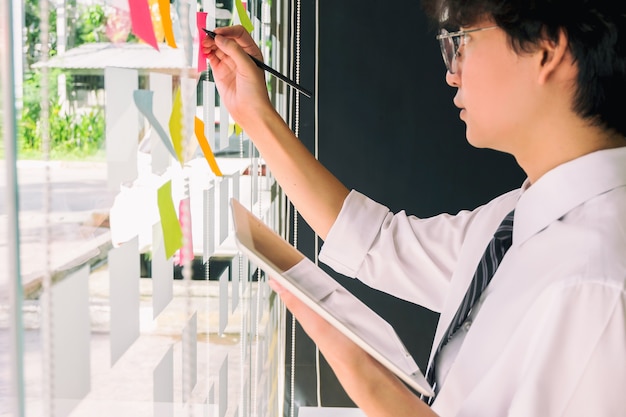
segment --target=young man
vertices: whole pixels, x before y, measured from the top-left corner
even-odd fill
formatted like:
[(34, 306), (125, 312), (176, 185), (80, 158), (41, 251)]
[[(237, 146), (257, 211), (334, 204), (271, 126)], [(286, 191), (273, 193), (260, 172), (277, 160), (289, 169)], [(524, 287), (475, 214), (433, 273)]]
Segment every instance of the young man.
[[(458, 90), (454, 100), (467, 127), (467, 140), (476, 147), (487, 147), (512, 154), (528, 176), (521, 188), (499, 197), (474, 211), (423, 219), (397, 213), (345, 187), (312, 157), (271, 107), (263, 76), (245, 52), (262, 57), (250, 37), (239, 27), (215, 29), (219, 36), (202, 42), (221, 94), (233, 118), (247, 131), (292, 202), (312, 228), (326, 241), (319, 258), (342, 274), (358, 278), (369, 285), (441, 313), (428, 373), (437, 394), (430, 408), (394, 376), (285, 291), (274, 285), (287, 305), (320, 348), (354, 402), (369, 416), (439, 415), (444, 416), (626, 416), (623, 392), (626, 382), (626, 126), (620, 103), (626, 93), (626, 4), (612, 0), (576, 0), (517, 2), (501, 0), (427, 0), (427, 9), (444, 28), (438, 36), (447, 67), (446, 82)], [(508, 244), (483, 257), (494, 235)], [(487, 279), (473, 277), (477, 271), (496, 269)], [(505, 253), (501, 260), (493, 261), (495, 252)], [(503, 230), (512, 231), (506, 238), (501, 236)], [(477, 281), (485, 291), (475, 290)]]

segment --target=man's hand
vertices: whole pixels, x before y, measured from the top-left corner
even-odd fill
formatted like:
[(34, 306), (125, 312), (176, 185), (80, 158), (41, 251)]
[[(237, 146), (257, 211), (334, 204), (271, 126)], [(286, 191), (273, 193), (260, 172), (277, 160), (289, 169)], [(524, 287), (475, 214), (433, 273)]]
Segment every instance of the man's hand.
[(235, 121), (246, 130), (246, 126), (254, 122), (262, 112), (274, 111), (270, 102), (265, 81), (264, 71), (258, 68), (248, 54), (258, 59), (263, 60), (260, 50), (247, 31), (241, 26), (214, 28), (216, 35), (215, 39), (208, 36), (201, 40), (201, 49), (209, 61), (220, 96)]
[(269, 285), (279, 296), (307, 333), (317, 345), (347, 393), (360, 409), (370, 417), (436, 417), (435, 413), (411, 391), (390, 371), (382, 365), (356, 344), (274, 280), (270, 279)]

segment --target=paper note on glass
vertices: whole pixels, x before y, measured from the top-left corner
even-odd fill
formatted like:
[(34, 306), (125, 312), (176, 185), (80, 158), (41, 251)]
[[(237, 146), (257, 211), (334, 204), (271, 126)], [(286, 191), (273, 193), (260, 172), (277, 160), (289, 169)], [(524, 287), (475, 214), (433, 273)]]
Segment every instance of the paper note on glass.
[(204, 132), (205, 124), (197, 116), (195, 119), (195, 131), (196, 137), (203, 153), (213, 173), (217, 176), (221, 176), (223, 175), (218, 165)]
[(241, 0), (235, 0), (235, 4), (240, 23), (250, 34), (254, 29), (254, 27), (247, 13), (246, 9)]
[(139, 110), (146, 118), (161, 140), (163, 144), (173, 157), (177, 158), (176, 152), (173, 147), (169, 137), (166, 132), (157, 119), (153, 112), (153, 98), (154, 92), (150, 90), (135, 90), (133, 93), (133, 98), (136, 105)]
[(178, 160), (181, 164), (184, 163), (183, 152), (183, 106), (180, 88), (178, 89), (175, 94), (169, 125), (170, 132), (176, 156)]
[(197, 66), (197, 70), (199, 73), (203, 72), (207, 70), (207, 60), (204, 54), (201, 49), (201, 41), (206, 35), (203, 29), (207, 27), (206, 22), (208, 13), (204, 12), (197, 12), (196, 17), (196, 22), (198, 37), (198, 55), (197, 57), (198, 61)]
[(178, 249), (182, 248), (183, 242), (183, 236), (182, 229), (176, 214), (174, 203), (172, 199), (171, 188), (171, 181), (167, 181), (164, 185), (159, 188), (157, 198), (159, 211), (165, 246), (166, 258), (168, 259), (172, 257)]
[(158, 0), (159, 8), (161, 17), (161, 21), (163, 26), (164, 34), (167, 45), (174, 48), (177, 48), (173, 31), (171, 16), (170, 1), (168, 0)]
[(131, 18), (132, 30), (136, 36), (156, 49), (159, 50), (151, 16), (148, 1), (146, 0), (129, 0), (129, 5)]

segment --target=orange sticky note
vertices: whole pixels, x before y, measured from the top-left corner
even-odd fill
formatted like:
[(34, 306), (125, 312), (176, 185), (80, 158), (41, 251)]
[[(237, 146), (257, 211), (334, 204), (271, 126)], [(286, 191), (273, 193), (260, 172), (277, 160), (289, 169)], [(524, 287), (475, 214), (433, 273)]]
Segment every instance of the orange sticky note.
[(183, 235), (180, 223), (177, 217), (171, 191), (171, 181), (167, 181), (164, 185), (159, 188), (157, 192), (157, 199), (164, 241), (166, 257), (168, 259), (172, 257), (183, 245)]
[(161, 21), (163, 26), (164, 34), (166, 42), (170, 47), (177, 48), (173, 31), (171, 16), (170, 5), (170, 0), (158, 0), (159, 4), (159, 9), (161, 16)]
[(136, 36), (156, 49), (159, 50), (155, 34), (152, 20), (150, 12), (149, 5), (147, 0), (129, 0), (129, 4), (131, 19), (132, 31)]
[(206, 159), (213, 173), (217, 176), (223, 176), (223, 175), (218, 165), (204, 132), (204, 122), (197, 117), (195, 117), (194, 128), (196, 137)]

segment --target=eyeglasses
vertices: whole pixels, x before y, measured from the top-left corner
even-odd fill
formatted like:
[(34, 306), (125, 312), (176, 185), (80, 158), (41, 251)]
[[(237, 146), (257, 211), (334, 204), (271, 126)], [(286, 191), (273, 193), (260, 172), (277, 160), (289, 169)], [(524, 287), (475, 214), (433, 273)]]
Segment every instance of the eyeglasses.
[(498, 27), (494, 25), (492, 26), (467, 30), (462, 30), (450, 33), (445, 29), (441, 29), (439, 35), (435, 38), (439, 40), (442, 56), (447, 69), (450, 74), (454, 74), (458, 70), (457, 58), (460, 46), (465, 43), (467, 34), (469, 33), (491, 29)]

